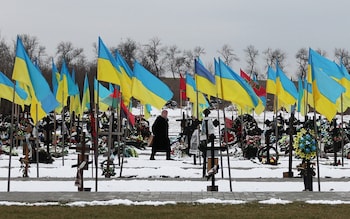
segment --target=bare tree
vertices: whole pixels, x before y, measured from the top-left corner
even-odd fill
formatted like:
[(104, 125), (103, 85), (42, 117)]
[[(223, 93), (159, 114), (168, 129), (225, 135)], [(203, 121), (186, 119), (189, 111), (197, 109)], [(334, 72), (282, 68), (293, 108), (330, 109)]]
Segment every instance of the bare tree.
[[(75, 79), (79, 86), (80, 87), (82, 87), (84, 79), (85, 73), (89, 72), (89, 68), (92, 66), (88, 64), (88, 63), (84, 54), (84, 52), (83, 48), (75, 48), (71, 42), (60, 42), (57, 47), (56, 55), (58, 56), (57, 59), (57, 65), (58, 65), (62, 66), (63, 60), (65, 61), (67, 66), (70, 71), (74, 71), (76, 72)], [(93, 66), (92, 69), (96, 69)]]
[(117, 47), (120, 54), (124, 59), (129, 66), (131, 68), (132, 68), (134, 61), (136, 57), (137, 47), (138, 49), (136, 42), (133, 40), (129, 38), (124, 42), (121, 42)]
[(300, 49), (299, 49), (295, 56), (296, 60), (298, 64), (298, 70), (297, 75), (303, 78), (305, 77), (307, 73), (308, 63), (308, 50), (306, 48), (302, 48)]
[(253, 45), (249, 45), (244, 51), (246, 54), (246, 61), (248, 65), (248, 71), (249, 75), (255, 74), (256, 77), (258, 74), (258, 72), (256, 68), (257, 61), (256, 61), (258, 54), (259, 56), (259, 52)]
[(325, 57), (327, 57), (327, 52), (326, 51), (319, 48), (315, 50), (316, 52)]
[(234, 54), (234, 49), (229, 45), (228, 44), (224, 44), (221, 49), (222, 50), (218, 50), (218, 53), (221, 55), (224, 62), (225, 63), (230, 66), (231, 65), (233, 61), (239, 61), (239, 59), (235, 53)]
[(176, 79), (175, 75), (176, 73), (179, 74), (184, 71), (185, 71), (185, 57), (181, 56), (181, 52), (176, 45), (173, 45), (168, 48), (165, 54), (164, 58), (166, 65), (172, 74), (174, 79), (175, 77)]
[[(201, 56), (202, 55), (206, 54), (205, 49), (199, 46), (196, 46), (193, 50), (193, 54), (195, 58), (197, 58)], [(194, 62), (193, 59), (192, 61)]]
[(40, 42), (36, 36), (31, 36), (28, 34), (22, 34), (20, 35), (19, 35), (22, 41), (28, 55), (32, 61), (36, 63), (39, 67), (40, 69), (44, 68), (48, 68), (50, 66), (49, 63), (50, 63), (47, 57), (46, 50), (45, 52), (46, 48), (38, 43)]
[(193, 74), (194, 68), (194, 59), (197, 57), (193, 54), (195, 53), (191, 50), (184, 50), (183, 53), (185, 69), (185, 71), (188, 71), (190, 75), (192, 72)]
[(161, 44), (161, 40), (156, 37), (150, 39), (149, 44), (144, 45), (144, 49), (145, 49), (142, 56), (142, 60), (141, 62), (143, 66), (158, 77), (160, 77), (164, 72), (164, 67), (162, 61), (164, 61), (160, 58), (165, 51), (165, 50), (164, 46), (162, 49)]
[(11, 72), (12, 74), (13, 64), (14, 50), (11, 50), (10, 47), (0, 35), (0, 71), (1, 71), (8, 76), (9, 76)]
[(335, 57), (339, 62), (341, 61), (344, 66), (345, 66), (348, 71), (349, 71), (350, 67), (350, 58), (349, 51), (345, 49), (339, 48), (335, 48), (334, 55), (335, 53)]
[(285, 51), (284, 53), (281, 49), (277, 49), (273, 50), (270, 48), (269, 48), (262, 52), (265, 56), (266, 66), (265, 65), (266, 70), (268, 66), (275, 66), (276, 62), (277, 61), (280, 68), (283, 70), (285, 66), (284, 61), (285, 63), (286, 56)]
[(83, 52), (84, 51), (83, 48), (75, 48), (71, 42), (63, 42), (63, 41), (58, 44), (56, 53), (58, 62), (58, 64), (62, 64), (62, 63), (64, 59), (68, 67), (69, 66), (73, 65), (76, 63), (84, 63), (86, 62), (86, 58)]
[(98, 46), (97, 42), (93, 42), (92, 45), (92, 49), (94, 53), (94, 59), (96, 59), (97, 61), (98, 53)]

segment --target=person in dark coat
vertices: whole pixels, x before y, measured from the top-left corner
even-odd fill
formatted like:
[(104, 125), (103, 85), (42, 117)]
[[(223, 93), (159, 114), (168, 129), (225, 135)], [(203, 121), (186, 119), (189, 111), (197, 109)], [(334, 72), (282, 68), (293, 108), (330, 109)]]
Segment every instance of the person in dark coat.
[(156, 159), (154, 157), (157, 151), (158, 152), (166, 152), (166, 158), (167, 160), (171, 160), (170, 155), (170, 140), (168, 135), (169, 127), (168, 120), (167, 115), (168, 117), (168, 112), (167, 110), (163, 110), (160, 116), (158, 116), (152, 126), (153, 137), (152, 144), (152, 151), (150, 159), (152, 160)]

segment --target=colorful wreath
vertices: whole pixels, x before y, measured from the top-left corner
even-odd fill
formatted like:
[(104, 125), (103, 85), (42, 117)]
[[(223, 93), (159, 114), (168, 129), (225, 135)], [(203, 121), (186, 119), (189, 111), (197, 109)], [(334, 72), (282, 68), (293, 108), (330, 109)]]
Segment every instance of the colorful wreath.
[(306, 160), (310, 160), (316, 157), (316, 149), (317, 151), (316, 141), (312, 132), (310, 131), (305, 130), (307, 129), (302, 128), (297, 134), (294, 139), (294, 143), (293, 146), (295, 150), (296, 155), (301, 158)]

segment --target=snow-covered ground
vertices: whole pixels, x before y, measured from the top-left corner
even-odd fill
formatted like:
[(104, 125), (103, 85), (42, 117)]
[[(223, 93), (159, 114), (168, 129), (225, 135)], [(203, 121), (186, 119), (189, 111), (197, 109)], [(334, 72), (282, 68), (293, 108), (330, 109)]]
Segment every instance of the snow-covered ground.
[[(132, 157), (124, 158), (122, 172), (117, 164), (116, 175), (107, 180), (103, 175), (100, 167), (98, 171), (98, 191), (166, 191), (195, 192), (206, 191), (211, 182), (202, 177), (202, 162), (198, 157), (195, 165), (193, 157), (173, 155), (174, 160), (169, 161), (165, 159), (165, 153), (157, 153), (156, 160), (149, 160), (151, 148), (143, 150), (136, 149), (139, 157)], [(258, 159), (248, 160), (238, 156), (230, 156), (231, 176), (231, 183), (229, 179), (228, 163), (226, 153), (223, 153), (222, 168), (216, 176), (216, 184), (219, 188), (219, 192), (230, 191), (230, 183), (234, 192), (246, 192), (283, 191), (287, 192), (302, 191), (304, 187), (302, 178), (289, 180), (283, 177), (283, 172), (288, 172), (289, 158), (285, 155), (280, 156), (278, 165), (271, 165), (261, 164)], [(18, 148), (19, 156), (12, 156), (10, 177), (10, 192), (19, 191), (30, 192), (39, 191), (43, 192), (78, 191), (74, 181), (78, 170), (71, 166), (77, 163), (76, 151), (71, 149), (68, 156), (64, 156), (64, 163), (62, 158), (56, 158), (52, 164), (45, 164), (39, 163), (39, 172), (36, 163), (30, 164), (29, 177), (22, 180), (22, 170), (20, 166), (19, 157), (21, 157), (22, 149)], [(344, 157), (344, 165), (332, 166), (333, 159), (320, 158), (319, 173), (321, 185), (321, 191), (350, 191), (347, 179), (350, 175), (350, 161)], [(0, 158), (0, 192), (7, 192), (9, 156), (2, 154)], [(170, 134), (177, 135), (180, 131), (180, 122), (175, 120), (181, 119), (183, 110), (179, 109), (169, 109)], [(95, 186), (95, 167), (91, 163), (88, 170), (84, 170), (84, 187), (90, 187), (94, 192)], [(261, 126), (265, 119), (272, 119), (274, 113), (267, 113), (266, 115), (254, 116)], [(292, 164), (294, 176), (299, 175), (296, 166), (302, 161), (293, 157)], [(159, 111), (154, 110), (150, 123), (152, 124)], [(319, 185), (316, 176), (313, 180), (315, 191)], [(233, 112), (227, 111), (226, 117), (236, 116)], [(209, 116), (217, 118), (217, 111), (213, 111)], [(333, 181), (329, 180), (321, 181), (325, 178), (342, 179)], [(107, 158), (100, 155), (99, 163)], [(137, 108), (132, 113), (138, 114)], [(348, 117), (344, 117), (344, 121), (348, 121)], [(258, 180), (262, 178), (273, 180)], [(115, 158), (115, 164), (119, 159)]]

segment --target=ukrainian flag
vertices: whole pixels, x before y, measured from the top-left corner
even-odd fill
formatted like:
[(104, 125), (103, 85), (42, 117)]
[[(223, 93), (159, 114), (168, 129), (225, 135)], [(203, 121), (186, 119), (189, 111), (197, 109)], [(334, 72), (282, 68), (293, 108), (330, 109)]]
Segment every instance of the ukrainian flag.
[[(61, 75), (64, 75), (66, 79), (67, 83), (68, 91), (68, 96), (74, 96), (78, 94), (79, 94), (79, 90), (74, 81), (74, 80), (69, 72), (68, 68), (64, 60), (63, 60), (61, 68)], [(61, 78), (62, 80), (62, 77)]]
[(337, 108), (339, 103), (338, 98), (346, 91), (343, 86), (334, 80), (324, 71), (324, 67), (329, 67), (316, 58), (314, 60), (315, 53), (310, 47), (309, 52), (308, 79), (308, 82), (312, 83), (312, 91), (314, 102), (314, 106), (315, 110), (326, 117), (330, 121), (333, 119), (337, 112)]
[(120, 72), (118, 68), (118, 65), (115, 59), (105, 45), (100, 37), (98, 39), (99, 43), (98, 44), (98, 50), (97, 71), (97, 80), (100, 81), (108, 82), (114, 84), (121, 85)]
[(59, 113), (62, 111), (63, 107), (67, 105), (67, 101), (69, 93), (68, 92), (68, 84), (66, 74), (61, 74), (59, 73), (57, 68), (53, 61), (52, 62), (52, 73), (53, 77), (55, 75), (57, 83), (57, 87), (55, 91), (54, 89), (54, 95), (56, 96), (56, 100), (60, 103), (58, 107), (54, 110)]
[(217, 95), (217, 91), (215, 79), (214, 75), (205, 68), (201, 63), (200, 59), (195, 59), (195, 77), (197, 88), (197, 90), (205, 94), (207, 94), (210, 96), (216, 97)]
[(124, 59), (117, 50), (115, 53), (116, 59), (117, 64), (121, 73), (120, 75), (121, 77), (121, 83), (120, 88), (123, 98), (123, 102), (124, 102), (126, 106), (128, 106), (131, 98), (132, 97), (131, 93), (132, 87), (132, 82), (133, 72), (130, 68), (129, 66)]
[(272, 68), (271, 66), (268, 66), (267, 76), (266, 87), (266, 93), (275, 94), (276, 94), (276, 73)]
[(215, 78), (217, 91), (217, 97), (221, 99), (223, 99), (222, 90), (221, 76), (219, 63), (214, 57), (215, 74)]
[(84, 80), (83, 96), (82, 101), (82, 112), (89, 111), (91, 107), (90, 104), (91, 104), (90, 93), (89, 84), (87, 75), (86, 73)]
[[(99, 110), (103, 112), (107, 111), (109, 107), (109, 105), (102, 102), (102, 100), (106, 98), (107, 97), (113, 93), (110, 90), (105, 87), (94, 78), (94, 102), (96, 105), (98, 101), (99, 105)], [(97, 98), (98, 96), (98, 100)]]
[(13, 82), (4, 74), (1, 71), (0, 73), (0, 90), (1, 90), (0, 94), (0, 98), (3, 98), (9, 101), (22, 106), (22, 108), (23, 108), (25, 104), (25, 100), (26, 100), (28, 95), (27, 94), (24, 90), (17, 85), (16, 84), (15, 91), (16, 91), (15, 95), (15, 99), (13, 101), (13, 95), (14, 89), (13, 91), (14, 86)]
[(243, 109), (248, 108), (252, 108), (250, 109), (256, 108), (259, 102), (259, 98), (255, 93), (252, 87), (242, 78), (223, 62), (219, 59), (220, 72), (219, 74), (221, 79), (222, 93), (222, 99), (235, 103)]
[(21, 38), (17, 37), (17, 41), (16, 54), (12, 79), (22, 83), (28, 86), (29, 88), (30, 95), (32, 99), (30, 113), (33, 120), (35, 122), (39, 121), (56, 108), (58, 104), (47, 82), (41, 73), (39, 69), (37, 69), (30, 59), (24, 48)]
[(306, 94), (305, 87), (304, 89), (302, 78), (299, 77), (298, 82), (298, 97), (297, 108), (297, 112), (300, 112), (302, 116), (305, 116), (307, 112)]
[(278, 98), (278, 100), (283, 102), (284, 104), (293, 105), (295, 104), (298, 98), (298, 92), (293, 82), (289, 79), (286, 76), (282, 70), (278, 65), (278, 63), (276, 63), (276, 95)]
[[(201, 119), (202, 115), (202, 113), (205, 109), (209, 107), (209, 104), (205, 97), (203, 93), (197, 91), (196, 88), (196, 83), (194, 79), (190, 74), (186, 72), (186, 94), (189, 99), (189, 101), (193, 103), (192, 115), (196, 115), (198, 111), (198, 119)], [(198, 110), (197, 109), (198, 106)]]
[(134, 76), (132, 82), (132, 96), (139, 100), (143, 104), (149, 104), (153, 106), (158, 109), (161, 109), (165, 104), (168, 101), (173, 97), (173, 93), (168, 86), (147, 70), (140, 64), (135, 60), (134, 67)]

